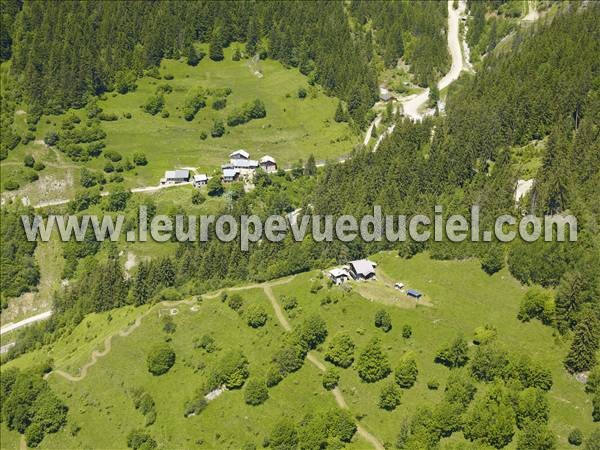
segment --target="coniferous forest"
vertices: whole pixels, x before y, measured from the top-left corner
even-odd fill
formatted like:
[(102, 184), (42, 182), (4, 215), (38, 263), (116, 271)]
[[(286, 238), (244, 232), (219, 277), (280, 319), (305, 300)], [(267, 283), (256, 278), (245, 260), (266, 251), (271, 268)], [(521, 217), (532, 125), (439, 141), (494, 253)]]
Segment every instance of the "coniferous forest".
[[(34, 140), (60, 156), (47, 164), (51, 167), (64, 161), (81, 169), (72, 198), (36, 208), (18, 198), (19, 187), (2, 181), (2, 191), (18, 193), (3, 203), (0, 219), (2, 315), (24, 299), (47, 293), (52, 317), (9, 334), (10, 343), (3, 336), (0, 425), (31, 446), (89, 445), (88, 410), (96, 407), (93, 386), (70, 392), (70, 382), (89, 382), (81, 368), (92, 350), (97, 361), (98, 345), (116, 335), (115, 349), (141, 328), (142, 376), (133, 382), (112, 365), (98, 379), (123, 376), (118, 392), (137, 416), (117, 430), (118, 446), (136, 449), (180, 447), (301, 449), (358, 448), (436, 449), (441, 448), (600, 449), (600, 83), (600, 3), (502, 0), (467, 1), (459, 32), (471, 50), (472, 67), (443, 90), (436, 84), (452, 67), (447, 43), (449, 11), (463, 1), (103, 1), (1, 0), (0, 54), (2, 69), (0, 158), (10, 172), (11, 156)], [(323, 96), (337, 108), (320, 126), (348, 125), (348, 154), (317, 163), (315, 155), (272, 173), (256, 172), (249, 189), (242, 182), (224, 183), (214, 174), (205, 188), (184, 194), (190, 210), (154, 194), (140, 196), (118, 184), (155, 160), (137, 151), (131, 160), (110, 148), (114, 141), (105, 124), (166, 119), (171, 115), (193, 123), (209, 109), (227, 111), (237, 88), (190, 88), (181, 107), (167, 109), (173, 76), (164, 74), (165, 60), (202, 70), (204, 63), (228, 61), (276, 62), (281, 71), (297, 71), (306, 84), (276, 95), (300, 102)], [(578, 220), (578, 242), (387, 241), (317, 242), (310, 235), (302, 241), (256, 242), (243, 252), (239, 241), (169, 242), (127, 266), (132, 249), (123, 242), (96, 242), (90, 229), (83, 240), (54, 244), (60, 267), (49, 284), (43, 259), (48, 244), (26, 241), (20, 215), (125, 214), (127, 230), (136, 230), (140, 205), (147, 207), (150, 217), (208, 210), (238, 216), (255, 214), (264, 219), (273, 214), (366, 215), (378, 204), (385, 214), (431, 214), (441, 204), (444, 216), (460, 213), (469, 218), (473, 204), (481, 209), (481, 228), (492, 228), (498, 215), (575, 215)], [(518, 305), (488, 304), (487, 310), (509, 311), (515, 337), (532, 330), (533, 342), (543, 336), (548, 348), (518, 347), (494, 312), (473, 331), (469, 314), (479, 306), (467, 302), (446, 318), (447, 304), (433, 297), (409, 310), (374, 297), (396, 295), (394, 281), (387, 274), (377, 281), (388, 290), (370, 292), (358, 283), (339, 288), (325, 278), (326, 270), (362, 258), (375, 258), (384, 271), (394, 264), (441, 272), (461, 265), (484, 272), (486, 279), (474, 282), (474, 292), (489, 285), (489, 298), (496, 298), (501, 281), (510, 295), (519, 295)], [(270, 103), (257, 98), (237, 106), (224, 120), (193, 132), (211, 144), (273, 115)], [(402, 95), (383, 104), (380, 88), (396, 75), (408, 96), (429, 90), (430, 113), (415, 121), (401, 111)], [(130, 116), (117, 117), (101, 110), (108, 96), (132, 96), (149, 77), (154, 94)], [(323, 392), (346, 396), (347, 405), (299, 412), (278, 410), (304, 382), (308, 388), (297, 395), (320, 403)], [(172, 377), (188, 389), (175, 418), (160, 405), (166, 393), (156, 386)], [(269, 429), (233, 424), (236, 434), (216, 429), (212, 418), (250, 417), (257, 413)], [(207, 316), (206, 331), (166, 310), (186, 305)], [(194, 441), (175, 436), (170, 420), (194, 421)], [(436, 292), (453, 291), (455, 281), (437, 282), (437, 272), (419, 288)], [(28, 154), (22, 162), (34, 183), (45, 166)], [(309, 385), (308, 360), (321, 357), (327, 365), (317, 364), (317, 386)], [(515, 186), (527, 176), (532, 189), (515, 202)], [(440, 333), (450, 327), (433, 351), (424, 335)], [(540, 14), (534, 23), (520, 23), (532, 4)], [(586, 424), (573, 425), (578, 421), (560, 401), (585, 414)], [(222, 394), (236, 413), (214, 409)], [(101, 155), (106, 161), (103, 171), (86, 164)], [(140, 351), (130, 349), (122, 357), (139, 363)], [(261, 126), (277, 142), (282, 128)], [(363, 310), (354, 307), (357, 298), (370, 305)], [(44, 136), (38, 136), (38, 126), (52, 127)], [(285, 291), (288, 276), (296, 290)], [(248, 347), (261, 348), (259, 358)]]

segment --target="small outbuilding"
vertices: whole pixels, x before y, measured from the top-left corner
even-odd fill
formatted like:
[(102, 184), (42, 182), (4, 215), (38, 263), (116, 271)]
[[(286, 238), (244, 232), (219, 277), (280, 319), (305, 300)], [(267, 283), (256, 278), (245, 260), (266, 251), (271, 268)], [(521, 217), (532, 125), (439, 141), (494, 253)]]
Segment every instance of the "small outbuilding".
[(259, 164), (260, 166), (265, 172), (270, 173), (277, 171), (277, 166), (276, 162), (274, 158), (268, 155), (266, 155), (261, 158), (260, 157)]
[(329, 278), (333, 281), (334, 284), (339, 285), (349, 280), (350, 276), (346, 269), (340, 268), (331, 269), (328, 273)]
[(356, 260), (349, 263), (349, 272), (353, 279), (358, 280), (367, 280), (375, 278), (375, 264), (369, 260), (364, 259), (360, 260)]
[(386, 102), (392, 100), (394, 97), (389, 90), (383, 87), (380, 87), (379, 92), (380, 90), (379, 96), (380, 100)]
[(422, 294), (419, 292), (413, 289), (409, 289), (407, 292), (407, 295), (414, 298), (418, 300), (419, 299), (422, 297)]
[(205, 174), (197, 174), (199, 175), (194, 175), (193, 180), (193, 185), (196, 187), (205, 186), (208, 182), (208, 176)]
[(242, 149), (240, 149), (233, 152), (229, 155), (232, 160), (241, 160), (239, 159), (245, 160), (249, 159), (249, 153)]
[(161, 179), (161, 184), (176, 184), (178, 183), (189, 182), (190, 178), (190, 174), (189, 170), (185, 169), (179, 169), (171, 171), (166, 171), (164, 178)]

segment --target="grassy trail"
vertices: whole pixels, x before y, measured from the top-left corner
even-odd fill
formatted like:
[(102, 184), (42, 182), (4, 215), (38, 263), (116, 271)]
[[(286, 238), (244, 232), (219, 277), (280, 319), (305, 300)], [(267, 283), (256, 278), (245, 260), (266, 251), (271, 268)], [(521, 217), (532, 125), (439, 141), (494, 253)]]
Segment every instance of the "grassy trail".
[[(291, 326), (283, 313), (281, 306), (277, 300), (271, 288), (273, 284), (284, 284), (282, 283), (266, 283), (262, 286), (266, 295), (269, 299), (279, 322), (286, 331), (291, 331)], [(362, 438), (368, 442), (377, 450), (384, 450), (384, 447), (379, 440), (358, 423), (357, 426), (357, 432)], [(338, 406), (342, 409), (349, 409), (344, 397), (338, 386), (332, 390), (332, 393)], [(310, 362), (322, 372), (326, 372), (326, 367), (317, 357), (314, 353), (308, 352), (307, 357), (308, 361)], [(286, 282), (291, 280), (294, 277), (290, 277)]]

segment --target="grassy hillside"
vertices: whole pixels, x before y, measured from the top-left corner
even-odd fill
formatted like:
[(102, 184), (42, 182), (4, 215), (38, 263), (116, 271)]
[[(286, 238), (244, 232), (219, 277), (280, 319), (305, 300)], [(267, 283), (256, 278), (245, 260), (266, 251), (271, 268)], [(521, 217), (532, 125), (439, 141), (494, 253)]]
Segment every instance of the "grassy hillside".
[[(411, 417), (417, 406), (433, 405), (442, 399), (444, 384), (451, 370), (433, 362), (438, 349), (462, 332), (470, 342), (476, 327), (488, 324), (497, 327), (499, 342), (512, 351), (530, 356), (552, 370), (554, 385), (548, 396), (551, 409), (550, 426), (559, 436), (560, 448), (565, 448), (568, 434), (576, 426), (587, 432), (592, 429), (591, 403), (582, 386), (566, 373), (561, 362), (569, 346), (555, 338), (551, 329), (538, 323), (522, 323), (516, 319), (520, 301), (525, 289), (504, 270), (490, 277), (481, 270), (477, 261), (435, 261), (422, 254), (408, 261), (389, 253), (377, 254), (373, 259), (379, 263), (378, 271), (387, 277), (423, 292), (432, 305), (406, 309), (404, 302), (395, 307), (385, 306), (386, 301), (368, 301), (354, 293), (341, 297), (338, 302), (322, 306), (320, 301), (330, 293), (326, 287), (317, 294), (309, 294), (310, 280), (316, 273), (299, 276), (292, 283), (274, 288), (276, 295), (296, 295), (302, 311), (291, 322), (296, 323), (306, 314), (316, 312), (326, 320), (330, 336), (342, 331), (350, 333), (359, 350), (376, 334), (380, 339), (394, 369), (402, 353), (409, 350), (415, 353), (419, 370), (418, 382), (412, 389), (404, 391), (401, 405), (393, 412), (384, 411), (377, 406), (380, 390), (392, 377), (370, 384), (362, 382), (353, 368), (343, 370), (340, 386), (355, 414), (364, 416), (363, 423), (383, 441), (394, 443), (403, 417)], [(373, 324), (375, 312), (383, 307), (391, 314), (393, 328), (388, 334), (376, 329)], [(407, 340), (402, 337), (402, 326), (409, 323), (413, 330), (413, 336)], [(426, 383), (435, 378), (441, 383), (438, 390), (429, 390)], [(389, 298), (397, 294), (389, 287)], [(485, 385), (480, 385), (479, 390), (485, 390)]]
[[(266, 154), (273, 156), (283, 168), (314, 154), (317, 159), (333, 158), (349, 152), (358, 139), (345, 123), (336, 123), (333, 119), (338, 100), (325, 95), (320, 89), (309, 85), (307, 78), (294, 69), (285, 69), (280, 62), (266, 60), (253, 64), (248, 60), (232, 61), (233, 46), (225, 51), (225, 60), (216, 63), (205, 56), (196, 67), (188, 66), (184, 61), (164, 60), (159, 71), (161, 79), (146, 76), (138, 80), (136, 90), (127, 94), (107, 93), (98, 103), (106, 115), (115, 114), (118, 120), (100, 122), (106, 134), (104, 152), (112, 150), (131, 160), (135, 152), (143, 152), (150, 163), (123, 174), (125, 187), (156, 185), (166, 170), (178, 167), (196, 167), (210, 173), (228, 160), (228, 156), (234, 149), (245, 148), (257, 159)], [(108, 160), (102, 156), (83, 163), (75, 163), (65, 155), (47, 148), (40, 142), (32, 141), (25, 145), (19, 144), (0, 165), (3, 182), (14, 180), (26, 188), (24, 192), (34, 201), (55, 198), (68, 198), (79, 184), (79, 168), (83, 166), (101, 171)], [(268, 116), (233, 127), (226, 126), (225, 136), (213, 139), (210, 134), (214, 119), (226, 121), (231, 112), (254, 99), (263, 100)], [(216, 110), (211, 107), (215, 96), (207, 95), (206, 107), (200, 109), (192, 121), (185, 121), (182, 111), (187, 93), (197, 88), (212, 89), (232, 89), (224, 109)], [(59, 131), (64, 118), (73, 112), (85, 123), (86, 110), (72, 110), (60, 116), (42, 116), (34, 133), (37, 141), (41, 140), (49, 130)], [(169, 117), (163, 118), (160, 113), (153, 116), (139, 109), (155, 92), (158, 86), (169, 84), (173, 91), (164, 95), (165, 103), (163, 111), (169, 111)], [(28, 185), (22, 159), (29, 153), (47, 166), (39, 174), (40, 180)], [(17, 109), (15, 116), (15, 129), (25, 136), (27, 128), (25, 111)], [(304, 88), (307, 93), (305, 98), (298, 98), (299, 88)], [(204, 141), (200, 138), (203, 131), (209, 136)], [(132, 114), (130, 119), (124, 118), (127, 113)], [(263, 76), (256, 76), (258, 70)]]
[[(91, 349), (104, 350), (106, 338), (121, 330), (129, 330), (136, 318), (143, 317), (141, 324), (128, 335), (113, 337), (111, 351), (89, 368), (85, 378), (74, 382), (54, 373), (49, 378), (50, 384), (69, 405), (69, 426), (57, 434), (46, 436), (42, 448), (124, 447), (126, 435), (131, 428), (143, 426), (143, 416), (134, 409), (129, 390), (143, 386), (157, 403), (157, 421), (147, 429), (158, 441), (174, 447), (237, 448), (249, 441), (259, 447), (279, 417), (288, 416), (298, 421), (310, 410), (334, 407), (333, 397), (321, 387), (321, 373), (309, 363), (269, 391), (270, 398), (261, 407), (246, 406), (241, 391), (227, 391), (216, 399), (197, 417), (183, 418), (183, 403), (206, 378), (207, 371), (225, 350), (240, 348), (248, 358), (251, 377), (264, 375), (270, 359), (282, 338), (283, 331), (262, 288), (237, 291), (247, 304), (261, 304), (269, 316), (263, 329), (252, 329), (216, 295), (206, 295), (201, 303), (179, 303), (173, 319), (177, 327), (174, 334), (168, 336), (162, 331), (161, 307), (128, 308), (87, 317), (71, 336), (63, 338), (51, 348), (28, 354), (7, 364), (27, 367), (47, 354), (54, 358), (56, 368), (76, 376), (80, 367), (90, 360)], [(413, 414), (418, 405), (439, 403), (450, 370), (433, 362), (437, 350), (461, 332), (470, 341), (476, 327), (487, 324), (498, 328), (498, 341), (513, 352), (530, 355), (532, 359), (551, 369), (554, 384), (547, 396), (550, 403), (550, 428), (559, 436), (559, 448), (565, 448), (568, 432), (577, 425), (587, 434), (592, 428), (590, 403), (579, 384), (565, 372), (560, 362), (568, 347), (552, 335), (551, 329), (536, 322), (524, 324), (515, 319), (524, 288), (504, 270), (490, 277), (480, 270), (478, 261), (433, 261), (423, 254), (406, 261), (388, 252), (373, 256), (378, 263), (378, 277), (369, 300), (357, 294), (356, 285), (346, 294), (339, 288), (328, 288), (316, 271), (299, 275), (290, 281), (271, 287), (277, 299), (289, 294), (298, 298), (298, 306), (287, 314), (293, 327), (312, 312), (320, 315), (327, 322), (328, 338), (315, 354), (324, 362), (324, 349), (336, 332), (345, 331), (351, 335), (359, 352), (373, 336), (378, 335), (394, 369), (404, 351), (411, 350), (416, 354), (419, 373), (416, 385), (403, 393), (401, 405), (391, 413), (377, 407), (380, 388), (393, 377), (371, 384), (361, 382), (353, 366), (341, 370), (341, 390), (352, 412), (368, 430), (383, 442), (394, 443), (402, 419)], [(154, 377), (146, 370), (146, 357), (150, 346), (168, 338), (177, 355), (176, 364), (166, 375)], [(398, 280), (423, 292), (431, 306), (418, 306), (403, 300), (396, 306), (390, 302), (398, 293), (388, 284)], [(221, 351), (210, 354), (194, 348), (193, 339), (205, 334), (212, 335)], [(391, 315), (393, 328), (388, 334), (374, 327), (373, 318), (376, 311), (384, 307)], [(3, 448), (18, 439), (3, 429)], [(413, 334), (409, 340), (401, 337), (404, 324), (412, 326)], [(466, 443), (460, 434), (456, 434), (442, 443)], [(435, 378), (441, 383), (439, 390), (429, 390), (426, 383)], [(350, 447), (365, 448), (366, 444), (356, 435)], [(316, 294), (310, 293), (310, 287), (316, 282), (324, 285)], [(478, 382), (478, 392), (484, 392), (488, 386)], [(207, 367), (197, 371), (200, 361)], [(508, 448), (515, 448), (516, 438)]]

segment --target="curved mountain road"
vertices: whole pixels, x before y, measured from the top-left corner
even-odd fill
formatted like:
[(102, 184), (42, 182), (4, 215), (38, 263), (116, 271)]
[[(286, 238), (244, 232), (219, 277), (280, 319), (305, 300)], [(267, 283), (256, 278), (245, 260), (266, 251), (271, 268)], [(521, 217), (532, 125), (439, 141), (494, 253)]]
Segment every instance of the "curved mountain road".
[[(439, 91), (447, 87), (458, 78), (464, 67), (463, 57), (460, 40), (460, 28), (459, 24), (461, 15), (466, 11), (466, 4), (464, 0), (459, 1), (457, 10), (453, 8), (453, 0), (448, 0), (448, 32), (447, 39), (449, 52), (451, 56), (451, 67), (449, 71), (437, 84)], [(420, 120), (425, 116), (433, 114), (433, 111), (426, 111), (424, 114), (419, 112), (429, 99), (429, 88), (412, 98), (410, 97), (400, 103), (403, 105), (404, 114), (414, 120)]]

